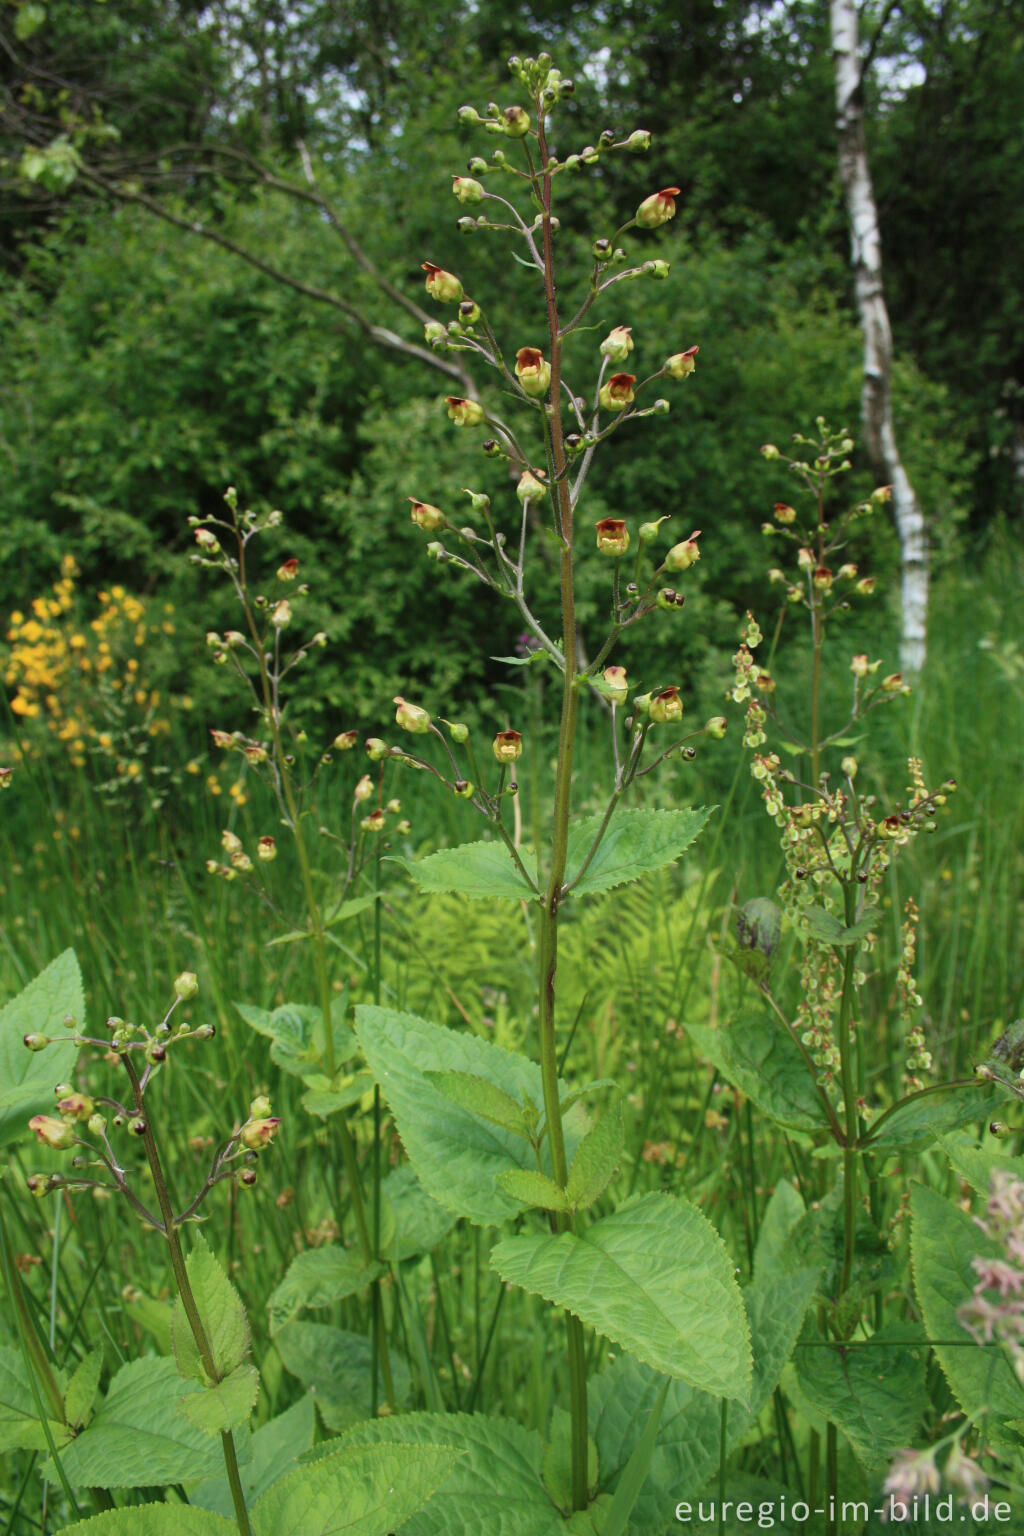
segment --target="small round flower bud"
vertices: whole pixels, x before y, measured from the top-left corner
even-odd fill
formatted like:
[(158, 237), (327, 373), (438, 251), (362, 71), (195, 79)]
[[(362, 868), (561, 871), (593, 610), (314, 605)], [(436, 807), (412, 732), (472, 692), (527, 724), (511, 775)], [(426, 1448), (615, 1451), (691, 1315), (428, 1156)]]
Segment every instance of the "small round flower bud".
[(56, 1085), (54, 1089), (55, 1096), (58, 1100), (71, 1094), (75, 1091), (72, 1083), (62, 1082)]
[(140, 1137), (145, 1135), (147, 1128), (147, 1124), (144, 1118), (138, 1117), (133, 1119), (129, 1122), (128, 1129), (132, 1134)]
[(50, 1042), (50, 1037), (40, 1033), (30, 1032), (23, 1037), (23, 1042), (26, 1048), (34, 1053), (47, 1047)]
[(685, 595), (671, 588), (664, 588), (657, 593), (656, 604), (659, 609), (665, 611), (677, 611), (685, 605)]
[(461, 301), (463, 294), (462, 284), (457, 276), (429, 262), (421, 263), (421, 269), (427, 273), (425, 284), (426, 291), (438, 302), (448, 303)]
[(472, 204), (479, 203), (484, 197), (484, 189), (480, 182), (470, 177), (466, 177), (455, 175), (453, 179), (452, 192), (462, 204)]
[(851, 661), (850, 669), (854, 676), (858, 678), (864, 678), (868, 676), (873, 669), (866, 654), (861, 653), (854, 656)]
[(221, 844), (222, 848), (229, 854), (234, 854), (242, 851), (242, 845), (241, 841), (236, 834), (226, 828), (222, 833)]
[(830, 591), (833, 585), (834, 578), (831, 570), (826, 567), (817, 567), (814, 572), (812, 579), (814, 589), (824, 592)]
[(177, 997), (184, 1001), (194, 998), (198, 992), (199, 986), (197, 977), (194, 973), (187, 971), (179, 974), (174, 983), (174, 989)]
[(798, 552), (797, 557), (797, 563), (801, 570), (807, 571), (816, 569), (817, 565), (813, 550), (806, 547), (801, 547)]
[(416, 526), (429, 533), (444, 527), (446, 521), (445, 516), (439, 508), (410, 496), (411, 509), (411, 519)]
[(616, 364), (625, 362), (630, 353), (634, 350), (634, 342), (631, 335), (631, 327), (615, 326), (600, 344), (600, 353), (611, 362)]
[(680, 189), (676, 187), (668, 187), (647, 197), (639, 206), (635, 215), (635, 222), (643, 228), (656, 228), (673, 218), (676, 211), (675, 198), (679, 195)]
[(58, 1110), (63, 1117), (74, 1120), (87, 1120), (92, 1114), (95, 1108), (93, 1100), (89, 1096), (79, 1093), (73, 1092), (59, 1099), (57, 1106)]
[(871, 497), (871, 501), (877, 505), (881, 505), (890, 501), (892, 496), (893, 486), (889, 485), (876, 488)]
[(621, 557), (627, 552), (630, 541), (629, 532), (623, 519), (603, 518), (596, 525), (596, 546), (599, 552), (614, 557)]
[(611, 376), (599, 391), (599, 403), (604, 409), (618, 411), (632, 404), (635, 398), (633, 387), (636, 381), (636, 376), (626, 373), (618, 373)]
[(106, 1124), (105, 1117), (99, 1113), (93, 1113), (89, 1118), (87, 1124), (87, 1129), (92, 1136), (101, 1136), (105, 1132)]
[(195, 541), (200, 548), (210, 552), (218, 552), (220, 547), (216, 535), (210, 530), (204, 527), (196, 527), (195, 532)]
[(719, 740), (723, 739), (726, 733), (727, 725), (727, 721), (726, 717), (720, 716), (715, 716), (707, 721), (704, 728), (705, 734), (715, 740)]
[(656, 259), (645, 263), (643, 270), (646, 274), (657, 280), (663, 280), (668, 277), (670, 270), (670, 264), (666, 261), (662, 259)]
[(881, 685), (882, 691), (892, 693), (901, 691), (903, 687), (903, 678), (902, 673), (897, 672), (888, 675), (884, 678)]
[(167, 1053), (166, 1049), (162, 1044), (156, 1043), (146, 1048), (145, 1055), (147, 1062), (153, 1065), (159, 1065), (166, 1059)]
[(247, 1188), (255, 1185), (257, 1181), (257, 1174), (252, 1168), (244, 1168), (239, 1172), (238, 1177), (240, 1183)]
[(612, 243), (603, 237), (594, 241), (592, 247), (592, 254), (595, 260), (602, 264), (611, 258), (613, 252)]
[(678, 687), (670, 687), (653, 696), (650, 701), (649, 708), (650, 718), (656, 723), (671, 723), (681, 720), (683, 715), (683, 706)]
[(795, 521), (797, 515), (795, 509), (790, 505), (783, 503), (775, 503), (773, 513), (776, 522), (782, 525), (790, 525)]
[(521, 347), (516, 354), (515, 373), (523, 390), (528, 396), (537, 397), (546, 393), (550, 385), (551, 368), (539, 349), (532, 347)]
[(397, 707), (396, 712), (396, 723), (403, 729), (412, 734), (424, 734), (429, 731), (431, 722), (429, 713), (421, 707), (407, 702), (402, 696), (395, 696), (393, 700)]
[(760, 450), (761, 454), (768, 460), (775, 460), (779, 459), (780, 455), (778, 448), (773, 444), (764, 444)]
[(453, 788), (453, 792), (457, 797), (465, 799), (471, 799), (475, 791), (475, 786), (469, 781), (462, 779), (454, 781)]
[(353, 798), (356, 803), (364, 802), (372, 797), (374, 790), (373, 782), (369, 774), (365, 774), (358, 782), (353, 793)]
[(272, 626), (279, 630), (287, 626), (293, 616), (289, 601), (283, 599), (274, 604), (270, 617)]
[(446, 335), (446, 328), (440, 321), (428, 321), (424, 327), (424, 334), (426, 342), (433, 346), (442, 340)]
[(606, 686), (604, 692), (606, 697), (615, 705), (621, 705), (625, 703), (628, 696), (628, 682), (625, 668), (621, 666), (608, 666), (603, 673), (603, 680)]
[(876, 577), (866, 577), (857, 581), (855, 589), (858, 594), (863, 595), (869, 595), (873, 593), (876, 585)]
[(522, 752), (522, 740), (521, 733), (513, 730), (508, 730), (497, 733), (492, 744), (495, 758), (500, 763), (507, 764), (518, 760)]
[(654, 521), (649, 521), (641, 524), (638, 531), (638, 535), (641, 545), (646, 545), (654, 541), (657, 535), (660, 524), (668, 519), (668, 514)]
[(199, 1040), (204, 1041), (211, 1039), (215, 1036), (216, 1032), (215, 1026), (211, 1024), (206, 1024), (200, 1026), (193, 1031), (193, 1037)]
[(454, 397), (448, 396), (446, 400), (449, 419), (456, 425), (462, 427), (472, 427), (480, 424), (484, 418), (484, 410), (478, 401), (463, 397)]
[(341, 751), (347, 751), (353, 749), (356, 745), (358, 738), (358, 733), (354, 730), (350, 730), (338, 734), (334, 739), (333, 744), (334, 749)]
[(696, 541), (701, 535), (701, 530), (694, 530), (687, 540), (679, 542), (671, 548), (665, 558), (664, 569), (671, 571), (686, 571), (700, 559), (700, 551)]
[(502, 116), (502, 128), (507, 135), (514, 138), (521, 138), (527, 133), (530, 127), (530, 118), (524, 108), (518, 105), (513, 105), (504, 109)]
[(540, 500), (546, 495), (546, 488), (542, 481), (543, 471), (534, 472), (528, 469), (521, 474), (517, 487), (517, 496), (522, 504)]
[(700, 346), (695, 345), (684, 351), (673, 355), (668, 358), (663, 366), (666, 373), (677, 382), (683, 380), (695, 371), (695, 358)]
[(271, 1100), (265, 1095), (257, 1095), (251, 1102), (249, 1108), (249, 1120), (262, 1120), (271, 1116)]
[(36, 1115), (28, 1121), (29, 1128), (34, 1131), (40, 1144), (47, 1145), (56, 1150), (64, 1150), (71, 1146), (74, 1140), (73, 1123), (69, 1120), (47, 1115)]
[(645, 152), (650, 148), (651, 140), (651, 133), (647, 130), (637, 129), (632, 132), (625, 142), (625, 147), (628, 151), (636, 153)]
[(856, 777), (858, 770), (858, 762), (853, 756), (845, 756), (841, 762), (841, 769), (845, 777), (851, 781)]
[(240, 1138), (243, 1145), (252, 1150), (257, 1150), (271, 1143), (281, 1122), (280, 1117), (258, 1117), (249, 1121), (242, 1129)]
[(265, 835), (258, 838), (257, 849), (257, 854), (260, 861), (271, 862), (277, 857), (276, 841), (274, 837), (269, 835)]

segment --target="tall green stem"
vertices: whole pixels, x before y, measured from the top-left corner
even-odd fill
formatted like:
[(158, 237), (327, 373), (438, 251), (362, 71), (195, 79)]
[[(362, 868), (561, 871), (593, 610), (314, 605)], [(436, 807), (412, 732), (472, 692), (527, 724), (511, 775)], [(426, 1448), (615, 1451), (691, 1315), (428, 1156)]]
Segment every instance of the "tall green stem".
[[(221, 1378), (191, 1286), (175, 1220), (172, 1201), (160, 1160), (156, 1139), (146, 1111), (140, 1081), (129, 1055), (126, 1051), (122, 1058), (131, 1083), (134, 1107), (143, 1128), (143, 1141), (160, 1209), (176, 1287), (205, 1372), (212, 1382), (218, 1382)], [(240, 1536), (253, 1536), (247, 1511), (232, 1434), (222, 1430), (221, 1439), (227, 1477), (237, 1524)]]
[[(555, 1032), (555, 992), (559, 909), (563, 899), (571, 805), (572, 766), (578, 719), (579, 691), (573, 555), (573, 523), (561, 413), (562, 351), (555, 284), (551, 213), (551, 184), (543, 116), (538, 125), (538, 143), (542, 170), (543, 248), (545, 294), (550, 343), (551, 382), (546, 418), (557, 529), (560, 535), (560, 587), (564, 664), (563, 685), (548, 874), (542, 896), (539, 936), (539, 1034), (544, 1102), (553, 1176), (562, 1188), (567, 1184), (568, 1172), (558, 1088), (558, 1063)], [(574, 1509), (585, 1509), (588, 1501), (586, 1360), (582, 1323), (567, 1311), (566, 1322), (572, 1432), (572, 1500)], [(573, 1218), (563, 1213), (555, 1217), (556, 1230), (569, 1231)]]

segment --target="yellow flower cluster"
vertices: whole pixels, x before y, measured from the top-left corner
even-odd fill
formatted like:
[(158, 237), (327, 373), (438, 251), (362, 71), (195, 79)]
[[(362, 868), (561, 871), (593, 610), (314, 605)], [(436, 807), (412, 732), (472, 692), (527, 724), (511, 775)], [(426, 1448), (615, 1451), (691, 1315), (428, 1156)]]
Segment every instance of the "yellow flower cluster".
[(75, 586), (79, 573), (72, 555), (62, 559), (60, 576), (47, 595), (32, 598), (28, 612), (12, 611), (6, 634), (9, 650), (4, 671), (12, 713), (27, 725), (22, 750), (38, 754), (46, 738), (29, 723), (35, 722), (61, 744), (73, 766), (83, 767), (90, 752), (104, 759), (116, 778), (128, 783), (145, 777), (143, 742), (172, 730), (161, 691), (146, 684), (145, 652), (153, 637), (174, 635), (173, 606), (165, 603), (158, 617), (149, 612), (143, 602), (118, 584), (97, 594), (98, 611), (91, 620), (82, 619), (82, 601)]

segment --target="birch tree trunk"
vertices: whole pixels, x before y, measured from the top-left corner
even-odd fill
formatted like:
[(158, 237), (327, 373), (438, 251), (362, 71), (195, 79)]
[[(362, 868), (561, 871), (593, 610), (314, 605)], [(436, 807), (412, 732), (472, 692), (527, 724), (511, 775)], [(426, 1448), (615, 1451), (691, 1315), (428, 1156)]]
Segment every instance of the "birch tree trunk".
[(836, 113), (840, 170), (851, 234), (851, 251), (857, 308), (864, 341), (864, 370), (862, 408), (866, 445), (875, 473), (892, 486), (892, 501), (901, 554), (901, 666), (906, 673), (919, 673), (925, 661), (928, 587), (927, 543), (924, 519), (916, 494), (899, 457), (893, 422), (891, 397), (892, 335), (883, 289), (881, 247), (878, 219), (866, 149), (856, 0), (830, 0), (830, 19), (836, 90)]

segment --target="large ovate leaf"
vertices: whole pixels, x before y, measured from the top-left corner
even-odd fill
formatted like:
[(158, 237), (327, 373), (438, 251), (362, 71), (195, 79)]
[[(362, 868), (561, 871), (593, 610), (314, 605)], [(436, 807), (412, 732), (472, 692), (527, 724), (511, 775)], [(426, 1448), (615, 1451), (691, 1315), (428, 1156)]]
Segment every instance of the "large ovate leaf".
[(296, 1256), (283, 1279), (272, 1293), (267, 1303), (271, 1332), (276, 1333), (302, 1310), (327, 1306), (365, 1289), (383, 1270), (380, 1264), (367, 1265), (360, 1254), (333, 1244), (320, 1248), (306, 1250)]
[[(226, 1378), (242, 1363), (249, 1348), (250, 1331), (243, 1303), (224, 1270), (200, 1234), (186, 1261), (186, 1268), (202, 1324), (213, 1355), (216, 1381)], [(202, 1362), (181, 1298), (174, 1305), (171, 1317), (171, 1333), (175, 1359), (181, 1376), (210, 1386), (211, 1380)]]
[[(247, 1507), (252, 1508), (257, 1499), (280, 1478), (293, 1469), (299, 1458), (312, 1447), (316, 1429), (316, 1414), (312, 1395), (306, 1394), (296, 1403), (256, 1431), (252, 1437), (252, 1460), (240, 1472), (240, 1480)], [(189, 1491), (190, 1503), (233, 1519), (233, 1503), (226, 1475), (207, 1479)]]
[(866, 1340), (844, 1345), (820, 1344), (813, 1333), (796, 1350), (797, 1382), (812, 1411), (835, 1424), (845, 1434), (857, 1458), (867, 1470), (879, 1470), (888, 1465), (897, 1451), (918, 1441), (920, 1421), (928, 1403), (925, 1385), (927, 1347), (922, 1333), (911, 1325), (893, 1322)]
[(877, 1136), (868, 1143), (871, 1151), (880, 1153), (913, 1150), (928, 1146), (938, 1135), (965, 1125), (990, 1119), (997, 1106), (1015, 1096), (1007, 1086), (998, 1081), (978, 1082), (937, 1094), (915, 1098), (895, 1111), (881, 1126)]
[[(250, 1027), (271, 1040), (271, 1059), (283, 1070), (290, 1074), (304, 1077), (322, 1067), (326, 1041), (321, 1008), (315, 1005), (286, 1003), (272, 1010), (263, 1009), (249, 1004), (235, 1003), (235, 1007)], [(346, 1061), (353, 1054), (354, 1042), (341, 1008), (332, 1020), (336, 1064)]]
[(676, 860), (694, 841), (711, 814), (710, 808), (663, 810), (646, 808), (616, 810), (593, 858), (575, 885), (574, 881), (600, 829), (603, 817), (598, 815), (583, 820), (570, 827), (567, 853), (566, 880), (575, 895), (595, 894), (637, 879)]
[[(667, 1526), (666, 1509), (673, 1509), (677, 1501), (695, 1497), (719, 1465), (723, 1400), (675, 1379), (669, 1383), (648, 1472), (629, 1519), (629, 1536), (663, 1536)], [(726, 1416), (727, 1454), (741, 1443), (768, 1401), (791, 1354), (815, 1290), (816, 1274), (811, 1269), (753, 1284), (742, 1293), (753, 1346), (753, 1382), (748, 1403), (729, 1399)], [(665, 1383), (665, 1377), (626, 1354), (589, 1384), (590, 1429), (598, 1445), (602, 1488), (615, 1489), (643, 1435)]]
[[(495, 1225), (522, 1212), (522, 1204), (499, 1187), (498, 1174), (509, 1168), (536, 1169), (536, 1158), (523, 1138), (474, 1114), (441, 1093), (427, 1074), (449, 1070), (481, 1077), (521, 1104), (526, 1094), (536, 1105), (544, 1102), (540, 1068), (525, 1058), (466, 1032), (451, 1030), (395, 1010), (366, 1005), (356, 1008), (356, 1030), (364, 1054), (394, 1114), (401, 1139), (424, 1189), (444, 1207), (481, 1225)], [(583, 1112), (577, 1108), (565, 1120), (567, 1151), (571, 1158), (586, 1122)]]
[(792, 1239), (794, 1232), (805, 1213), (804, 1201), (792, 1183), (784, 1179), (777, 1183), (759, 1224), (754, 1260), (754, 1276), (756, 1280), (767, 1280), (777, 1275), (791, 1273), (794, 1267)]
[[(128, 1363), (120, 1369), (86, 1429), (60, 1453), (63, 1467), (71, 1484), (117, 1489), (159, 1486), (212, 1476), (223, 1470), (222, 1445), (185, 1419), (178, 1409), (183, 1395), (202, 1390), (197, 1383), (183, 1383), (172, 1359), (144, 1359)], [(248, 1431), (238, 1430), (234, 1437), (239, 1461), (244, 1465), (252, 1454)], [(42, 1470), (51, 1483), (58, 1479), (55, 1468), (50, 1461)]]
[(543, 1445), (539, 1435), (510, 1421), (483, 1415), (415, 1413), (363, 1423), (344, 1436), (345, 1444), (420, 1443), (442, 1442), (463, 1453), (436, 1494), (402, 1529), (401, 1536), (558, 1536), (566, 1527), (543, 1487), (541, 1472)]
[(571, 1311), (597, 1331), (659, 1371), (721, 1395), (746, 1398), (751, 1382), (750, 1336), (742, 1298), (726, 1248), (710, 1223), (696, 1208), (669, 1195), (652, 1193), (630, 1202), (586, 1230), (581, 1238), (571, 1233), (516, 1235), (495, 1245), (490, 1262), (502, 1278)]
[(154, 1503), (109, 1511), (62, 1528), (59, 1536), (237, 1536), (238, 1527), (235, 1519), (181, 1504)]
[(973, 1266), (974, 1258), (1002, 1258), (1002, 1249), (979, 1228), (970, 1215), (940, 1195), (918, 1184), (912, 1190), (911, 1250), (915, 1289), (927, 1333), (952, 1391), (965, 1412), (973, 1415), (988, 1409), (982, 1420), (986, 1440), (1013, 1447), (1019, 1456), (1024, 1437), (1013, 1422), (1024, 1420), (1024, 1386), (1019, 1382), (1003, 1349), (996, 1343), (981, 1347), (959, 1321), (958, 1310), (972, 1295), (978, 1278)]
[(979, 1194), (987, 1198), (990, 1188), (992, 1174), (997, 1171), (1019, 1177), (1022, 1171), (1021, 1159), (983, 1147), (977, 1147), (969, 1143), (949, 1137), (938, 1137), (938, 1141), (956, 1173)]
[(475, 899), (535, 900), (537, 896), (536, 888), (527, 883), (504, 843), (499, 840), (476, 842), (441, 851), (414, 861), (395, 859), (404, 867), (421, 890), (432, 893), (449, 892)]
[[(54, 1085), (70, 1076), (78, 1053), (65, 1020), (71, 1018), (80, 1030), (84, 1027), (84, 998), (79, 967), (75, 952), (69, 948), (54, 960), (0, 1011), (0, 1147), (22, 1135), (30, 1136), (26, 1122), (35, 1114), (54, 1111)], [(24, 1037), (31, 1032), (48, 1036), (55, 1042), (41, 1051), (30, 1052), (24, 1045)]]
[[(23, 1355), (19, 1349), (0, 1345), (0, 1453), (21, 1449), (44, 1452), (48, 1447), (44, 1427), (37, 1417), (36, 1403), (26, 1371)], [(51, 1419), (49, 1426), (54, 1442), (59, 1449), (69, 1437), (70, 1432), (67, 1426)], [(63, 1377), (58, 1377), (58, 1384), (63, 1388)]]
[(685, 1027), (699, 1054), (709, 1060), (725, 1078), (778, 1124), (791, 1129), (816, 1130), (827, 1124), (822, 1105), (801, 1051), (784, 1026), (768, 1014), (725, 1022), (717, 1028), (689, 1024)]
[(444, 1097), (474, 1114), (520, 1136), (528, 1137), (532, 1124), (536, 1123), (538, 1116), (535, 1108), (529, 1111), (499, 1087), (476, 1074), (448, 1069), (443, 1071), (428, 1071), (427, 1076), (429, 1081)]
[(391, 1536), (418, 1511), (445, 1480), (459, 1457), (458, 1450), (444, 1444), (398, 1443), (344, 1446), (311, 1466), (300, 1467), (273, 1486), (257, 1503), (252, 1518), (255, 1536), (284, 1536), (284, 1532), (304, 1536)]
[(210, 1435), (217, 1435), (248, 1423), (259, 1392), (259, 1376), (253, 1365), (241, 1365), (217, 1383), (198, 1392), (184, 1395), (179, 1402), (179, 1410), (189, 1422)]
[[(312, 1391), (325, 1426), (332, 1431), (341, 1431), (371, 1414), (370, 1383), (372, 1364), (372, 1345), (369, 1338), (323, 1324), (293, 1319), (276, 1335), (275, 1344), (285, 1367)], [(400, 1405), (408, 1394), (410, 1382), (408, 1365), (393, 1348), (389, 1355), (396, 1396)], [(378, 1393), (383, 1400), (383, 1377), (379, 1376)]]

